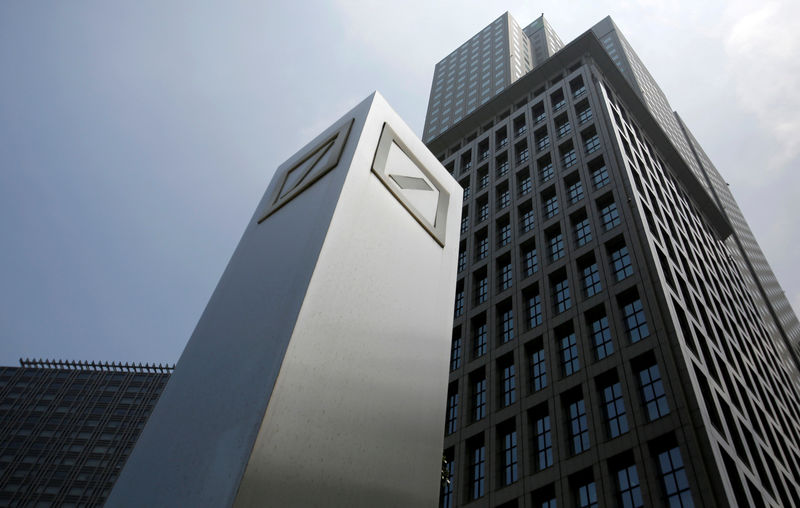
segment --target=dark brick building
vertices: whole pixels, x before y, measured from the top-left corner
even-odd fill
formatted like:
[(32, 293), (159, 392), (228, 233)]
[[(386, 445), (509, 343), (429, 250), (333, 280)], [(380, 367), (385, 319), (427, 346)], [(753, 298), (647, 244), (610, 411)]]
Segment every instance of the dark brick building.
[(0, 506), (102, 506), (164, 387), (173, 367), (145, 365), (20, 360), (21, 367), (0, 367)]
[(721, 177), (609, 17), (591, 29), (543, 61), (472, 109), (449, 110), (451, 102), (470, 101), (477, 78), (464, 71), (467, 61), (481, 73), (501, 72), (504, 62), (492, 61), (494, 36), (500, 45), (506, 24), (494, 23), (437, 65), (426, 125), (450, 125), (434, 137), (426, 128), (425, 142), (465, 189), (444, 453), (452, 479), (441, 491), (441, 506), (559, 507), (563, 506), (800, 506), (800, 395), (798, 391), (797, 320)]

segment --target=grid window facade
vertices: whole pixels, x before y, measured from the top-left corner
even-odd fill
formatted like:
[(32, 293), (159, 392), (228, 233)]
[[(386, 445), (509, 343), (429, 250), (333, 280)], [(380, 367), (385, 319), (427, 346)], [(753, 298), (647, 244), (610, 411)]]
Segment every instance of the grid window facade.
[(639, 371), (639, 378), (643, 401), (645, 406), (648, 419), (652, 421), (667, 415), (670, 411), (665, 391), (658, 366), (656, 364)]

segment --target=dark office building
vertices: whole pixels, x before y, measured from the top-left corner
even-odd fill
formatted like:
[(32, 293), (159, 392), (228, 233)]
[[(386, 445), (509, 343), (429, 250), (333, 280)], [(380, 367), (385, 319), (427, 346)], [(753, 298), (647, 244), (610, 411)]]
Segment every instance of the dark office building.
[(102, 506), (172, 371), (172, 367), (145, 365), (20, 360), (21, 367), (0, 367), (0, 506)]
[[(440, 506), (564, 507), (619, 506), (800, 506), (800, 379), (797, 356), (798, 322), (724, 181), (611, 19), (607, 18), (544, 60), (532, 59), (533, 68), (441, 133), (426, 130), (426, 143), (465, 189), (444, 450), (451, 481), (442, 487)], [(459, 75), (460, 60), (473, 58), (468, 50), (437, 70), (431, 100), (476, 96), (468, 78)], [(451, 114), (429, 106), (428, 115)]]

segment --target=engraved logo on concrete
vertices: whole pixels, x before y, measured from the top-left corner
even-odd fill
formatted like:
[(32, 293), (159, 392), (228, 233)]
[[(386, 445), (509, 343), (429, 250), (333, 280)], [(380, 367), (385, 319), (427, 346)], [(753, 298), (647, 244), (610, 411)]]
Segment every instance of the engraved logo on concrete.
[(435, 240), (442, 246), (444, 245), (447, 208), (449, 201), (449, 194), (398, 137), (388, 124), (384, 124), (373, 164), (372, 170), (388, 189)]
[(340, 128), (306, 153), (294, 157), (295, 161), (290, 161), (282, 172), (268, 202), (268, 208), (262, 217), (258, 220), (259, 224), (314, 183), (328, 172), (337, 166), (354, 120), (351, 118), (342, 123)]

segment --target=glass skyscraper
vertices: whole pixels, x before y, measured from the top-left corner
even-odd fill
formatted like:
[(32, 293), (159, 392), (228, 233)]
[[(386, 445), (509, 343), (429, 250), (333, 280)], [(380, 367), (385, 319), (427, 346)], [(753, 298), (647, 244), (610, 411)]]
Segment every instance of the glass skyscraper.
[[(724, 181), (618, 28), (608, 17), (564, 47), (550, 27), (555, 57), (530, 57), (531, 69), (440, 130), (429, 129), (444, 68), (461, 58), (456, 51), (436, 67), (424, 140), (465, 189), (444, 446), (450, 481), (442, 486), (441, 506), (800, 506), (800, 409), (797, 320)], [(452, 83), (467, 96), (479, 94), (468, 73)]]

